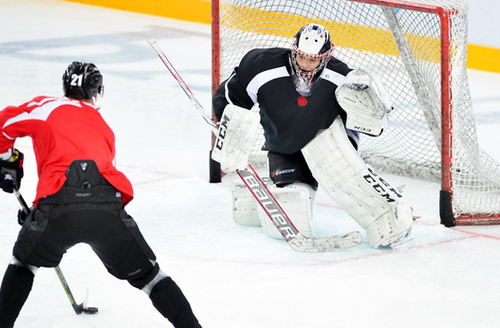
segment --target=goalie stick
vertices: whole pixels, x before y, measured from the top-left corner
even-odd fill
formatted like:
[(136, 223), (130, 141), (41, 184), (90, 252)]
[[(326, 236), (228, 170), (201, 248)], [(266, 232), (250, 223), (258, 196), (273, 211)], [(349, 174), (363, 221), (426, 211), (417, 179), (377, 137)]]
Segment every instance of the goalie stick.
[[(291, 248), (299, 252), (326, 252), (353, 247), (359, 245), (362, 241), (360, 232), (356, 231), (330, 236), (310, 238), (301, 234), (286, 214), (260, 178), (256, 171), (249, 164), (246, 169), (237, 171), (237, 173), (257, 201)], [(217, 136), (218, 130), (217, 124), (206, 112), (182, 78), (159, 47), (154, 38), (149, 38), (148, 43), (156, 53), (182, 89), (202, 116), (207, 124), (211, 126), (213, 134)]]
[[(83, 313), (88, 314), (95, 314), (98, 312), (98, 308), (94, 307), (87, 307), (83, 304), (87, 303), (85, 302), (78, 304), (75, 300), (68, 284), (59, 266), (54, 267), (54, 268), (59, 279), (61, 283), (76, 314), (79, 315)], [(30, 212), (29, 207), (18, 189), (14, 189), (14, 193), (21, 206), (23, 211), (27, 217)]]
[(210, 125), (214, 134), (217, 135), (218, 129), (217, 123), (213, 119), (210, 115), (208, 115), (202, 106), (195, 97), (193, 93), (173, 66), (160, 48), (156, 42), (155, 38), (151, 38), (147, 41), (149, 45), (153, 49), (175, 79), (181, 87), (190, 100), (191, 100), (195, 107), (202, 116), (206, 123)]

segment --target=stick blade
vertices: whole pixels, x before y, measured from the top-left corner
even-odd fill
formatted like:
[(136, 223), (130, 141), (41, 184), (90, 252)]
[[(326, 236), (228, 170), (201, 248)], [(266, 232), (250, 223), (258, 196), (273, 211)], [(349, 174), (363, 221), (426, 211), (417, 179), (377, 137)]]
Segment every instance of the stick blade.
[(98, 308), (94, 307), (84, 307), (83, 309), (83, 313), (90, 315), (94, 315), (98, 313)]
[(84, 309), (83, 303), (79, 304), (73, 303), (71, 304), (73, 308), (75, 313), (78, 315), (79, 315), (83, 313), (83, 309)]
[(289, 241), (290, 246), (295, 250), (299, 252), (311, 253), (328, 252), (346, 249), (354, 247), (359, 245), (362, 243), (362, 239), (361, 235), (359, 231), (354, 231), (343, 234), (322, 237), (310, 238), (306, 237), (299, 233), (296, 237)]

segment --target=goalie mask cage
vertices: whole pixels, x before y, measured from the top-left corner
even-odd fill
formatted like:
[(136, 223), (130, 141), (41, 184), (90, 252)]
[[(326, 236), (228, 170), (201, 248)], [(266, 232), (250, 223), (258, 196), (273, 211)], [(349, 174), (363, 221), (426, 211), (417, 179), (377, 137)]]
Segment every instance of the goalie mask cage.
[[(390, 116), (390, 127), (378, 138), (362, 136), (359, 152), (363, 159), (378, 170), (389, 173), (440, 182), (440, 222), (446, 226), (492, 224), (500, 224), (500, 166), (489, 155), (479, 148), (473, 115), (466, 68), (468, 5), (462, 0), (237, 0), (212, 0), (213, 62), (213, 92), (231, 72), (246, 52), (257, 47), (291, 47), (293, 37), (302, 26), (309, 23), (319, 23), (330, 31), (334, 47), (334, 56), (345, 62), (352, 68), (361, 68), (379, 77), (391, 96), (394, 108)], [(262, 133), (258, 133), (250, 162), (256, 166), (266, 162), (265, 155), (260, 149), (263, 143)]]

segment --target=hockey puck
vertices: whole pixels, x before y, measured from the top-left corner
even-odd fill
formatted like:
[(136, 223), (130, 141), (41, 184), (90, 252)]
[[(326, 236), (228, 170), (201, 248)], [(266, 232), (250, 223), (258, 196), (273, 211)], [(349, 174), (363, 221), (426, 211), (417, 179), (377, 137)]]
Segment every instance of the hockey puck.
[(84, 308), (83, 309), (83, 313), (93, 315), (93, 314), (97, 314), (98, 312), (98, 308), (94, 307), (86, 307)]

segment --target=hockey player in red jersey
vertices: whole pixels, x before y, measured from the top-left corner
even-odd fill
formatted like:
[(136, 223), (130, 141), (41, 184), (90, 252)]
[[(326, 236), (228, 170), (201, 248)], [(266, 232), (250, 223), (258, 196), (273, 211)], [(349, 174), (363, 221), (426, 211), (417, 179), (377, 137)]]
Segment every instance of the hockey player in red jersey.
[(27, 136), (32, 138), (39, 178), (34, 206), (30, 214), (26, 217), (14, 247), (12, 259), (5, 272), (0, 291), (0, 328), (9, 328), (13, 326), (31, 290), (35, 274), (39, 267), (58, 267), (64, 253), (75, 244), (83, 242), (89, 244), (111, 274), (117, 278), (126, 280), (133, 286), (144, 291), (150, 298), (156, 309), (176, 327), (200, 327), (189, 303), (176, 283), (160, 269), (154, 254), (143, 237), (132, 217), (127, 214), (124, 208), (133, 198), (133, 190), (128, 178), (114, 167), (115, 149), (115, 135), (100, 115), (96, 104), (103, 91), (103, 77), (95, 65), (91, 63), (72, 62), (63, 74), (63, 98), (40, 96), (19, 106), (9, 106), (0, 112), (0, 188), (9, 193), (19, 189), (23, 175), (23, 154), (13, 147), (16, 139)]
[[(323, 26), (316, 24), (307, 24), (300, 29), (293, 39), (291, 48), (257, 48), (247, 52), (232, 73), (220, 86), (213, 98), (213, 105), (216, 116), (220, 122), (219, 136), (224, 136), (224, 143), (216, 143), (211, 157), (220, 163), (223, 171), (229, 173), (246, 168), (251, 148), (247, 141), (255, 139), (255, 126), (260, 123), (264, 131), (265, 141), (264, 149), (268, 151), (269, 176), (272, 182), (270, 189), (301, 233), (307, 237), (315, 237), (312, 222), (312, 205), (318, 184), (366, 231), (368, 241), (374, 247), (392, 246), (408, 236), (412, 223), (411, 209), (398, 192), (368, 165), (363, 162), (356, 150), (360, 133), (376, 136), (381, 134), (387, 123), (387, 116), (392, 107), (383, 87), (373, 76), (360, 69), (352, 69), (345, 63), (333, 56), (334, 47), (329, 33)], [(232, 179), (233, 202), (233, 220), (244, 225), (261, 225), (266, 233), (273, 237), (282, 238), (270, 220), (253, 208), (255, 204), (247, 200), (249, 194), (237, 179)]]

